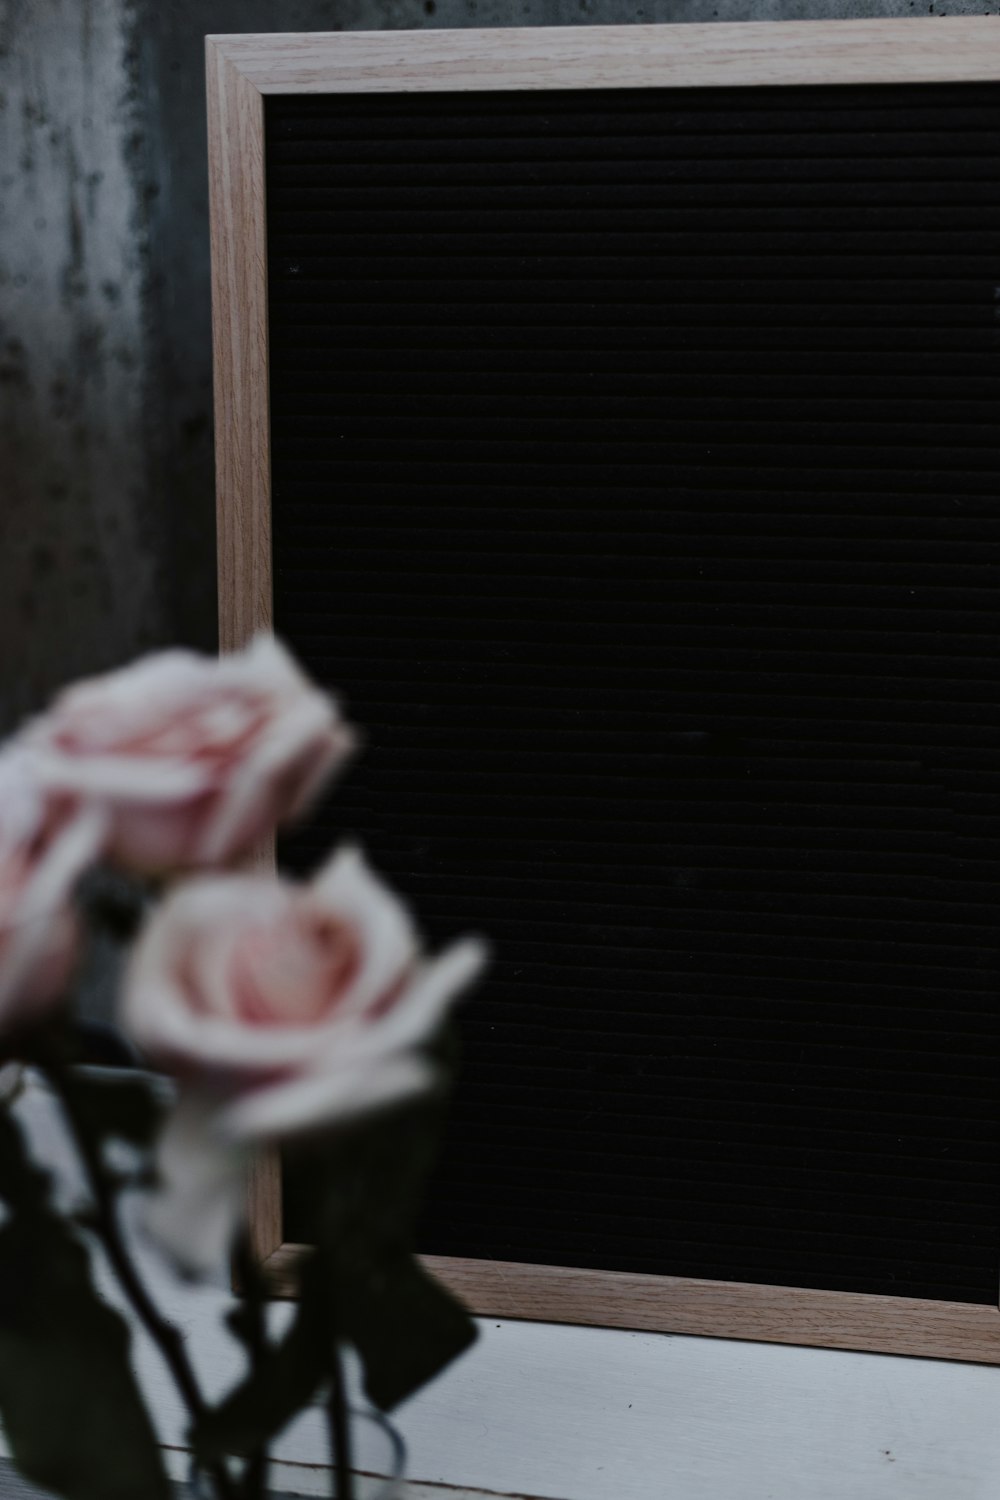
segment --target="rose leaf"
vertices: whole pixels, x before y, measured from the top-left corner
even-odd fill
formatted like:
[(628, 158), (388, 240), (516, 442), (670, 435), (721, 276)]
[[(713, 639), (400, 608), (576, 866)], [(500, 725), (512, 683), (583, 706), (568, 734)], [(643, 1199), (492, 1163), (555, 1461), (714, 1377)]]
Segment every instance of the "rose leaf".
[(168, 1097), (162, 1081), (149, 1074), (120, 1070), (85, 1071), (80, 1069), (68, 1069), (63, 1076), (63, 1085), (77, 1121), (96, 1140), (118, 1139), (138, 1148), (150, 1148), (160, 1132), (168, 1107)]
[(340, 1303), (342, 1328), (362, 1359), (366, 1394), (381, 1410), (390, 1410), (435, 1377), (477, 1339), (477, 1329), (466, 1309), (411, 1256), (403, 1256), (346, 1287)]
[(168, 1500), (170, 1493), (156, 1438), (129, 1363), (130, 1334), (122, 1317), (99, 1299), (92, 1283), (87, 1253), (55, 1215), (35, 1210), (14, 1215), (0, 1230), (0, 1419), (16, 1465), (28, 1480), (68, 1500)]

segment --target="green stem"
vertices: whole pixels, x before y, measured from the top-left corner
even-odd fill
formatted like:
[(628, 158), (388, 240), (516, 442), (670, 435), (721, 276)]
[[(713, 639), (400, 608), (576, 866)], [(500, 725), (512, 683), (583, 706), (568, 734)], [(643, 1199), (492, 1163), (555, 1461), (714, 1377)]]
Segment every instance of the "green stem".
[(353, 1500), (353, 1479), (351, 1467), (349, 1420), (342, 1356), (339, 1347), (335, 1345), (332, 1358), (330, 1389), (327, 1407), (331, 1454), (335, 1479), (335, 1500)]
[[(63, 1105), (91, 1191), (94, 1211), (94, 1227), (129, 1302), (166, 1363), (190, 1416), (195, 1422), (205, 1414), (206, 1406), (179, 1332), (159, 1312), (132, 1262), (119, 1225), (114, 1190), (102, 1163), (98, 1147), (74, 1106), (72, 1082), (62, 1066), (48, 1061), (45, 1070)], [(221, 1500), (238, 1500), (237, 1492), (229, 1473), (220, 1461), (206, 1467)]]
[[(265, 1301), (261, 1275), (247, 1238), (244, 1234), (237, 1243), (235, 1259), (239, 1283), (248, 1314), (245, 1339), (252, 1369), (258, 1367), (267, 1347), (267, 1334), (264, 1311)], [(244, 1471), (243, 1486), (245, 1500), (265, 1500), (269, 1466), (269, 1456), (266, 1442), (250, 1454)]]

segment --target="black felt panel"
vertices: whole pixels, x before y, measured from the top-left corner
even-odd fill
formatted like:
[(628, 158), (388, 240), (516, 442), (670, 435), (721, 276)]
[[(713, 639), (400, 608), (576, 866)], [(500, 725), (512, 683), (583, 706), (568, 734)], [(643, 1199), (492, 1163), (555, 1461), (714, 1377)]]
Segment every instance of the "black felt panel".
[(267, 130), (277, 624), (317, 675), (343, 690), (369, 749), (312, 829), (285, 846), (287, 860), (307, 869), (338, 836), (356, 833), (416, 904), (435, 942), (472, 928), (493, 937), (494, 969), (463, 1015), (466, 1070), (422, 1245), (439, 1253), (995, 1303), (1000, 1235), (1000, 1018), (997, 1006), (997, 462), (1000, 445), (1000, 91), (991, 86), (269, 98)]

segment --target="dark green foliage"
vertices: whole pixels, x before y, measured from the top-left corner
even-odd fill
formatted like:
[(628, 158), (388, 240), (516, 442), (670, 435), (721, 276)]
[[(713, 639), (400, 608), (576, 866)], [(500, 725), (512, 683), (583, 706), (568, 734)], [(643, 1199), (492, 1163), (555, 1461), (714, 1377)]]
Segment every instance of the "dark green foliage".
[(104, 932), (118, 944), (125, 945), (132, 941), (138, 932), (150, 903), (153, 892), (151, 885), (108, 865), (101, 865), (89, 870), (81, 883), (79, 894), (81, 906), (89, 926), (95, 930)]
[(429, 1275), (412, 1256), (402, 1255), (396, 1261), (388, 1262), (349, 1286), (342, 1313), (344, 1332), (359, 1353), (364, 1367), (366, 1393), (376, 1406), (388, 1411), (419, 1389), (474, 1342), (477, 1329), (463, 1306)]
[[(439, 1096), (365, 1120), (311, 1144), (292, 1165), (308, 1186), (308, 1235), (315, 1249), (303, 1262), (299, 1303), (288, 1331), (260, 1358), (251, 1374), (195, 1429), (194, 1444), (203, 1457), (249, 1452), (279, 1432), (327, 1383), (337, 1345), (350, 1344), (361, 1357), (367, 1396), (382, 1410), (391, 1409), (435, 1376), (475, 1340), (475, 1326), (465, 1309), (426, 1273), (411, 1253), (412, 1230), (426, 1175), (434, 1155), (443, 1102)], [(236, 1329), (245, 1338), (251, 1324)]]
[(103, 1070), (100, 1074), (68, 1069), (60, 1075), (60, 1087), (72, 1109), (78, 1129), (84, 1129), (92, 1139), (102, 1142), (111, 1139), (119, 1139), (144, 1150), (152, 1146), (160, 1129), (167, 1107), (162, 1085), (148, 1074), (123, 1070)]
[[(390, 1409), (425, 1384), (474, 1341), (475, 1327), (465, 1310), (424, 1271), (412, 1253), (413, 1226), (436, 1146), (445, 1098), (442, 1092), (312, 1139), (298, 1150), (297, 1167), (307, 1188), (303, 1221), (313, 1248), (302, 1263), (300, 1300), (284, 1337), (269, 1341), (264, 1318), (265, 1287), (244, 1246), (239, 1268), (245, 1299), (228, 1320), (250, 1356), (248, 1376), (213, 1410), (191, 1401), (193, 1447), (207, 1469), (234, 1454), (249, 1458), (246, 1476), (266, 1472), (265, 1446), (330, 1384), (340, 1348), (350, 1344), (360, 1356), (367, 1395), (382, 1410)], [(50, 1177), (29, 1160), (12, 1116), (0, 1110), (0, 1198), (11, 1211), (0, 1227), (0, 1418), (17, 1464), (27, 1479), (69, 1500), (165, 1500), (169, 1492), (153, 1431), (130, 1369), (128, 1326), (94, 1291), (87, 1254), (72, 1227), (50, 1208)], [(157, 1080), (135, 1071), (86, 1071), (72, 1066), (76, 1038), (69, 1030), (56, 1025), (34, 1034), (35, 1060), (47, 1070), (70, 1119), (96, 1195), (89, 1222), (115, 1244), (113, 1194), (124, 1178), (103, 1159), (107, 1145), (122, 1141), (136, 1152), (126, 1179), (148, 1180), (152, 1148), (162, 1123), (166, 1100)], [(451, 1062), (447, 1038), (435, 1044), (439, 1063)]]
[(0, 1114), (0, 1193), (14, 1210), (0, 1229), (0, 1418), (18, 1468), (30, 1481), (72, 1500), (166, 1500), (170, 1493), (155, 1436), (129, 1364), (129, 1332), (122, 1318), (100, 1299), (92, 1283), (88, 1255), (66, 1224), (48, 1208), (47, 1178), (27, 1162), (16, 1127), (7, 1114)]
[(331, 1333), (354, 1346), (361, 1358), (367, 1394), (377, 1406), (388, 1410), (420, 1388), (474, 1341), (476, 1328), (464, 1308), (420, 1267), (412, 1253), (413, 1228), (427, 1175), (434, 1159), (444, 1109), (440, 1095), (363, 1123), (330, 1141), (320, 1161), (311, 1156), (307, 1169), (315, 1186), (314, 1238), (319, 1296)]

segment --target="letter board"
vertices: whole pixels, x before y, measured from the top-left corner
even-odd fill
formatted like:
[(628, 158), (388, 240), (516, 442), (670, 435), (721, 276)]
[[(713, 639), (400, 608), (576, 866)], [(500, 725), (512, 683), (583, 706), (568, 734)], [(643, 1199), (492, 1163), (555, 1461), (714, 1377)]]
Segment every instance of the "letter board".
[[(318, 819), (282, 849), (283, 862), (305, 872), (339, 836), (359, 836), (438, 942), (471, 928), (492, 938), (493, 970), (462, 1014), (464, 1069), (421, 1246), (482, 1311), (996, 1360), (1000, 1237), (997, 967), (996, 559), (1000, 272), (1000, 30), (983, 20), (233, 38), (210, 40), (222, 578), (225, 643), (272, 622), (316, 676), (341, 690), (368, 748)], [(295, 1240), (295, 1198), (285, 1203), (280, 1240)]]

